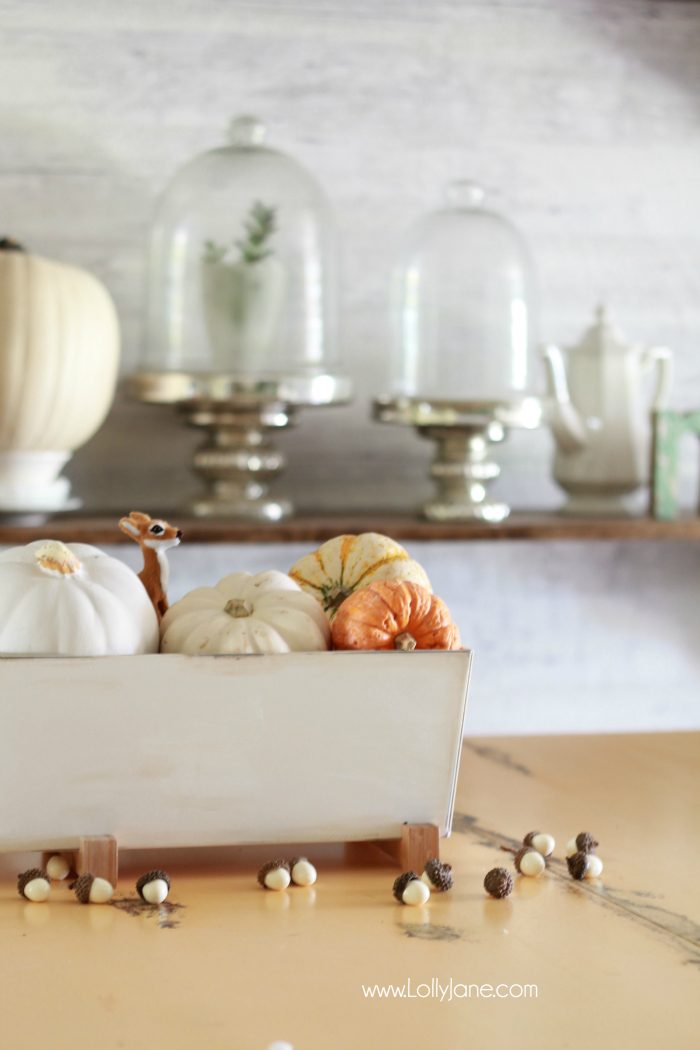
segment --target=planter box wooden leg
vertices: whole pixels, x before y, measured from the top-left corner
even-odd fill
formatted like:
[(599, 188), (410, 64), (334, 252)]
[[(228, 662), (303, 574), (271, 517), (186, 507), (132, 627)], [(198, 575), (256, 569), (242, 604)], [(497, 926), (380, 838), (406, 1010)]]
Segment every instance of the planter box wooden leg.
[(405, 871), (413, 870), (418, 874), (422, 873), (426, 861), (431, 858), (439, 858), (439, 830), (437, 826), (432, 824), (404, 824), (402, 831), (402, 837), (397, 839), (375, 841), (373, 844), (390, 856)]
[(420, 874), (423, 870), (426, 861), (431, 858), (439, 858), (439, 829), (433, 824), (407, 824), (403, 826), (400, 850), (400, 860), (403, 871), (414, 870)]
[(87, 836), (81, 838), (77, 859), (77, 870), (79, 875), (87, 872), (108, 880), (112, 886), (116, 887), (118, 875), (118, 851), (116, 839), (112, 836)]

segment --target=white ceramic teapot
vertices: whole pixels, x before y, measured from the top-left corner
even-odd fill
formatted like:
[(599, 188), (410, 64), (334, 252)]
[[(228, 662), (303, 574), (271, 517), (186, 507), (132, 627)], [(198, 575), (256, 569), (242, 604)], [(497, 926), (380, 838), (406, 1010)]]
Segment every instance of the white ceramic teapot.
[[(628, 344), (608, 319), (603, 307), (598, 307), (595, 320), (579, 344), (563, 353), (557, 346), (547, 346), (543, 352), (548, 375), (550, 398), (547, 417), (556, 441), (554, 478), (569, 496), (565, 513), (586, 515), (623, 515), (629, 513), (624, 498), (649, 481), (651, 411), (666, 406), (672, 375), (672, 353), (666, 348), (644, 348)], [(650, 398), (648, 376), (655, 367), (657, 371), (655, 388)]]

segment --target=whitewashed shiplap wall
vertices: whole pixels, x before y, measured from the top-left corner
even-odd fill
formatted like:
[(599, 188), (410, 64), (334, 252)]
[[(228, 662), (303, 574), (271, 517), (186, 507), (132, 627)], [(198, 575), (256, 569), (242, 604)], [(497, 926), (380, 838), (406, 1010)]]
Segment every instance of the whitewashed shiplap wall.
[[(93, 268), (117, 299), (124, 331), (126, 370), (137, 364), (142, 347), (144, 243), (154, 199), (177, 167), (194, 153), (218, 142), (232, 112), (257, 112), (268, 120), (274, 140), (314, 170), (335, 204), (343, 247), (342, 349), (359, 391), (354, 408), (311, 414), (284, 440), (292, 461), (281, 488), (306, 506), (407, 508), (426, 496), (429, 447), (415, 436), (367, 423), (367, 398), (385, 385), (387, 278), (397, 237), (416, 214), (436, 204), (443, 183), (460, 174), (480, 178), (529, 239), (539, 272), (542, 337), (565, 342), (576, 339), (597, 300), (605, 300), (631, 338), (671, 345), (677, 354), (676, 404), (700, 404), (700, 3), (635, 0), (437, 0), (311, 0), (307, 3), (198, 0), (5, 1), (0, 6), (3, 60), (0, 64), (0, 226), (36, 249)], [(700, 572), (695, 549), (663, 545), (453, 546), (428, 547), (438, 584), (458, 611), (477, 650), (474, 727), (498, 730), (686, 725), (693, 717), (700, 675), (690, 638)], [(76, 485), (92, 506), (173, 505), (193, 488), (186, 464), (194, 440), (164, 414), (121, 404), (94, 443), (77, 455), (71, 471)], [(543, 432), (512, 439), (502, 456), (513, 468), (499, 485), (516, 506), (552, 506), (560, 499), (548, 475), (549, 440)], [(265, 564), (273, 552), (260, 550), (179, 553), (182, 586), (231, 559)]]
[[(528, 543), (415, 543), (408, 545), (428, 571), (434, 587), (445, 598), (461, 629), (463, 640), (475, 653), (466, 730), (467, 735), (698, 728), (699, 722), (700, 651), (697, 644), (698, 552), (694, 545), (554, 543), (543, 549)], [(187, 546), (186, 542), (168, 556), (171, 568), (170, 596), (173, 601), (194, 586), (210, 585), (227, 573), (244, 569), (255, 572), (272, 567), (285, 572), (308, 548), (301, 545)], [(109, 551), (140, 569), (139, 551), (132, 546)]]

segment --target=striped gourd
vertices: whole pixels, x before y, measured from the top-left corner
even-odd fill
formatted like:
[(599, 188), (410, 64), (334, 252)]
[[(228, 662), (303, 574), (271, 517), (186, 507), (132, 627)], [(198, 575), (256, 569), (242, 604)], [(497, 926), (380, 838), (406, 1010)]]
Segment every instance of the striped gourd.
[(301, 588), (316, 597), (332, 622), (342, 602), (355, 591), (379, 580), (398, 580), (412, 582), (432, 590), (430, 582), (424, 569), (412, 559), (404, 548), (388, 537), (375, 533), (365, 533), (358, 535), (341, 535), (322, 544), (316, 551), (299, 559), (288, 573)]

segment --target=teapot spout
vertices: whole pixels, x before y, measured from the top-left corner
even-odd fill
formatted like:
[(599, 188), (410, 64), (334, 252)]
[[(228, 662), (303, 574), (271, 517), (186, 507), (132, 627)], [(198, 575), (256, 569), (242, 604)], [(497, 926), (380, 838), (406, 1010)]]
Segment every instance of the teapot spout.
[(578, 451), (586, 446), (588, 442), (586, 427), (579, 413), (571, 401), (563, 356), (558, 346), (548, 345), (542, 351), (547, 377), (549, 396), (546, 403), (545, 418), (551, 429), (560, 451), (567, 453)]

